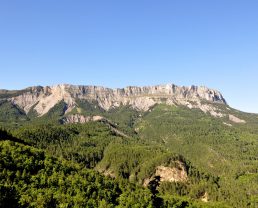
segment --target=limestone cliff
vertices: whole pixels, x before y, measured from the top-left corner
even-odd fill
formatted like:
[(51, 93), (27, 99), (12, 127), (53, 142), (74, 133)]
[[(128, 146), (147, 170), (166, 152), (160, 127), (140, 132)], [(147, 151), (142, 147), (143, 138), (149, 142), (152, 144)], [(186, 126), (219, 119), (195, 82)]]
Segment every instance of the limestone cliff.
[(164, 103), (171, 105), (183, 105), (192, 108), (199, 108), (205, 112), (209, 112), (213, 115), (219, 117), (223, 116), (214, 107), (208, 104), (202, 104), (202, 101), (207, 101), (211, 103), (216, 103), (227, 104), (221, 93), (216, 90), (213, 90), (206, 87), (200, 87), (194, 86), (186, 87), (182, 87), (171, 84), (153, 86), (143, 87), (134, 87), (130, 86), (122, 89), (113, 89), (96, 86), (83, 86), (75, 85), (61, 84), (56, 86), (36, 87), (31, 87), (21, 91), (21, 93), (16, 96), (6, 98), (21, 108), (27, 113), (33, 109), (41, 116), (45, 114), (60, 101), (64, 101), (67, 105), (66, 113), (71, 111), (76, 105), (76, 99), (83, 99), (91, 102), (94, 101), (102, 108), (106, 110), (117, 107), (121, 105), (130, 105), (137, 110), (146, 111), (155, 104)]

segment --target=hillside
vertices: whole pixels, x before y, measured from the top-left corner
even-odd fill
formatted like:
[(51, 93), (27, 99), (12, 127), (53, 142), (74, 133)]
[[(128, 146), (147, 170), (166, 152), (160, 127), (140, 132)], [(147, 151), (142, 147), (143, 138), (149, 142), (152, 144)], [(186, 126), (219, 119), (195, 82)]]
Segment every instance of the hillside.
[[(59, 206), (76, 207), (116, 207), (240, 207), (256, 207), (258, 203), (258, 115), (245, 113), (231, 108), (220, 92), (204, 87), (179, 87), (175, 85), (162, 85), (150, 87), (129, 87), (122, 89), (112, 89), (100, 87), (88, 86), (59, 85), (52, 87), (32, 87), (22, 90), (10, 91), (0, 90), (0, 121), (1, 127), (9, 132), (1, 131), (1, 175), (0, 182), (2, 194), (8, 191), (1, 200), (5, 204), (14, 191), (17, 196), (15, 201), (21, 206), (46, 207), (49, 202), (51, 207)], [(56, 192), (55, 188), (73, 181), (65, 181), (72, 177), (79, 179), (76, 184), (81, 187), (78, 191), (75, 186), (69, 186), (69, 191)], [(44, 178), (45, 173), (59, 181), (58, 175), (64, 176), (58, 184), (51, 183), (43, 184), (35, 178)], [(90, 182), (97, 189), (94, 196), (85, 191), (89, 184), (87, 174), (91, 174), (98, 179)], [(106, 191), (100, 193), (97, 187), (104, 186), (108, 184)], [(25, 168), (36, 165), (36, 171)], [(134, 198), (135, 194), (139, 194), (139, 198)], [(48, 163), (49, 158), (55, 162)], [(39, 165), (46, 163), (50, 165), (45, 166)], [(38, 196), (46, 197), (45, 201)], [(27, 159), (33, 162), (27, 164)], [(87, 204), (89, 198), (92, 204)], [(107, 194), (109, 198), (101, 194)]]

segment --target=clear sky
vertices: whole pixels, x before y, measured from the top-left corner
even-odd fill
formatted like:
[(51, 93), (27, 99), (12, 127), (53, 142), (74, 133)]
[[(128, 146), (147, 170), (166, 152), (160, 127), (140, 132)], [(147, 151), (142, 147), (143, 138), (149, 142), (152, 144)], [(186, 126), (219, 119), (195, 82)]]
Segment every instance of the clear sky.
[(0, 88), (11, 89), (18, 89), (34, 85), (52, 85), (60, 83), (65, 83), (91, 85), (101, 85), (109, 87), (123, 87), (129, 85), (151, 85), (167, 83), (172, 83), (180, 85), (203, 85), (220, 90), (231, 106), (244, 111), (258, 113), (258, 0), (127, 0), (98, 0), (94, 1), (80, 0), (73, 1), (69, 0), (0, 0)]

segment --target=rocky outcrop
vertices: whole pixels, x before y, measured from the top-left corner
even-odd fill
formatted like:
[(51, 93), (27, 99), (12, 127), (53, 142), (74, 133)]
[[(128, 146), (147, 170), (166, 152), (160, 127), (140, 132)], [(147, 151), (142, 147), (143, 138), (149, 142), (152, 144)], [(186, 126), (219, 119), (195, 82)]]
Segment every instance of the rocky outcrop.
[(132, 86), (121, 89), (113, 89), (95, 86), (79, 86), (75, 85), (61, 84), (61, 85), (41, 87), (31, 87), (23, 93), (17, 96), (9, 98), (8, 99), (21, 108), (27, 113), (32, 109), (34, 109), (40, 117), (45, 114), (60, 101), (64, 101), (67, 105), (66, 114), (76, 107), (76, 99), (82, 99), (99, 104), (97, 105), (105, 110), (117, 107), (121, 105), (129, 105), (138, 110), (146, 111), (155, 104), (164, 103), (171, 105), (184, 105), (190, 108), (199, 108), (206, 113), (209, 112), (213, 115), (220, 117), (220, 113), (208, 106), (204, 106), (200, 103), (203, 101), (207, 101), (213, 103), (227, 104), (220, 92), (204, 87), (190, 86), (192, 87), (182, 87), (172, 84), (143, 87), (132, 87)]
[(169, 167), (161, 165), (156, 167), (155, 172), (156, 173), (149, 178), (146, 178), (143, 182), (143, 184), (145, 187), (153, 180), (158, 177), (160, 182), (186, 182), (188, 179), (188, 177), (186, 169), (184, 163), (183, 163), (179, 161), (175, 161), (176, 164), (175, 167)]
[(106, 118), (102, 116), (97, 115), (95, 116), (84, 116), (80, 114), (71, 114), (69, 115), (64, 117), (61, 121), (63, 124), (76, 123), (85, 123), (93, 121), (97, 121), (104, 122), (110, 129), (113, 132), (117, 135), (123, 137), (129, 138), (130, 137), (121, 131), (117, 129), (117, 124), (116, 124), (112, 122)]
[(75, 105), (76, 104), (74, 100), (66, 89), (66, 85), (56, 85), (58, 86), (48, 87), (49, 86), (43, 87), (31, 87), (30, 90), (18, 96), (9, 99), (13, 102), (13, 103), (17, 105), (21, 108), (27, 113), (31, 110), (32, 107), (37, 112), (39, 116), (41, 116), (45, 114), (52, 108), (61, 101), (63, 101), (67, 104), (67, 108), (66, 113), (71, 111)]
[(160, 181), (175, 182), (185, 182), (187, 179), (187, 173), (183, 165), (180, 162), (180, 168), (172, 167), (159, 166), (156, 168), (156, 172), (155, 174), (156, 176), (160, 176)]
[(66, 124), (69, 123), (84, 123), (92, 121), (101, 121), (108, 120), (101, 116), (84, 116), (80, 114), (72, 114), (67, 116), (62, 119), (62, 123)]
[(235, 123), (246, 123), (246, 121), (238, 118), (238, 117), (235, 116), (230, 114), (229, 116), (229, 120)]

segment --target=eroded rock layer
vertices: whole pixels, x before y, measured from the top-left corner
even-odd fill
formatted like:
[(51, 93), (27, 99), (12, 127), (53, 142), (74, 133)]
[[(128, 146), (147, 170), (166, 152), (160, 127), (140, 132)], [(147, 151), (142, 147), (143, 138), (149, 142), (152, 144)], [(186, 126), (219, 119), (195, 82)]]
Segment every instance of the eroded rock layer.
[(18, 95), (7, 99), (20, 107), (27, 113), (32, 109), (34, 109), (40, 117), (45, 114), (59, 102), (64, 101), (67, 105), (66, 113), (70, 112), (76, 105), (76, 99), (86, 100), (92, 102), (97, 102), (98, 106), (106, 110), (117, 107), (121, 105), (129, 105), (137, 110), (146, 111), (155, 104), (164, 103), (171, 105), (184, 105), (190, 108), (199, 108), (205, 112), (209, 112), (215, 116), (221, 117), (222, 115), (210, 106), (201, 104), (201, 101), (206, 101), (216, 103), (227, 104), (221, 93), (216, 90), (213, 90), (206, 87), (200, 87), (194, 86), (186, 87), (182, 87), (171, 84), (153, 86), (143, 87), (132, 87), (132, 86), (120, 89), (113, 89), (95, 86), (86, 86), (62, 84), (61, 85), (41, 87), (31, 87), (24, 90)]

